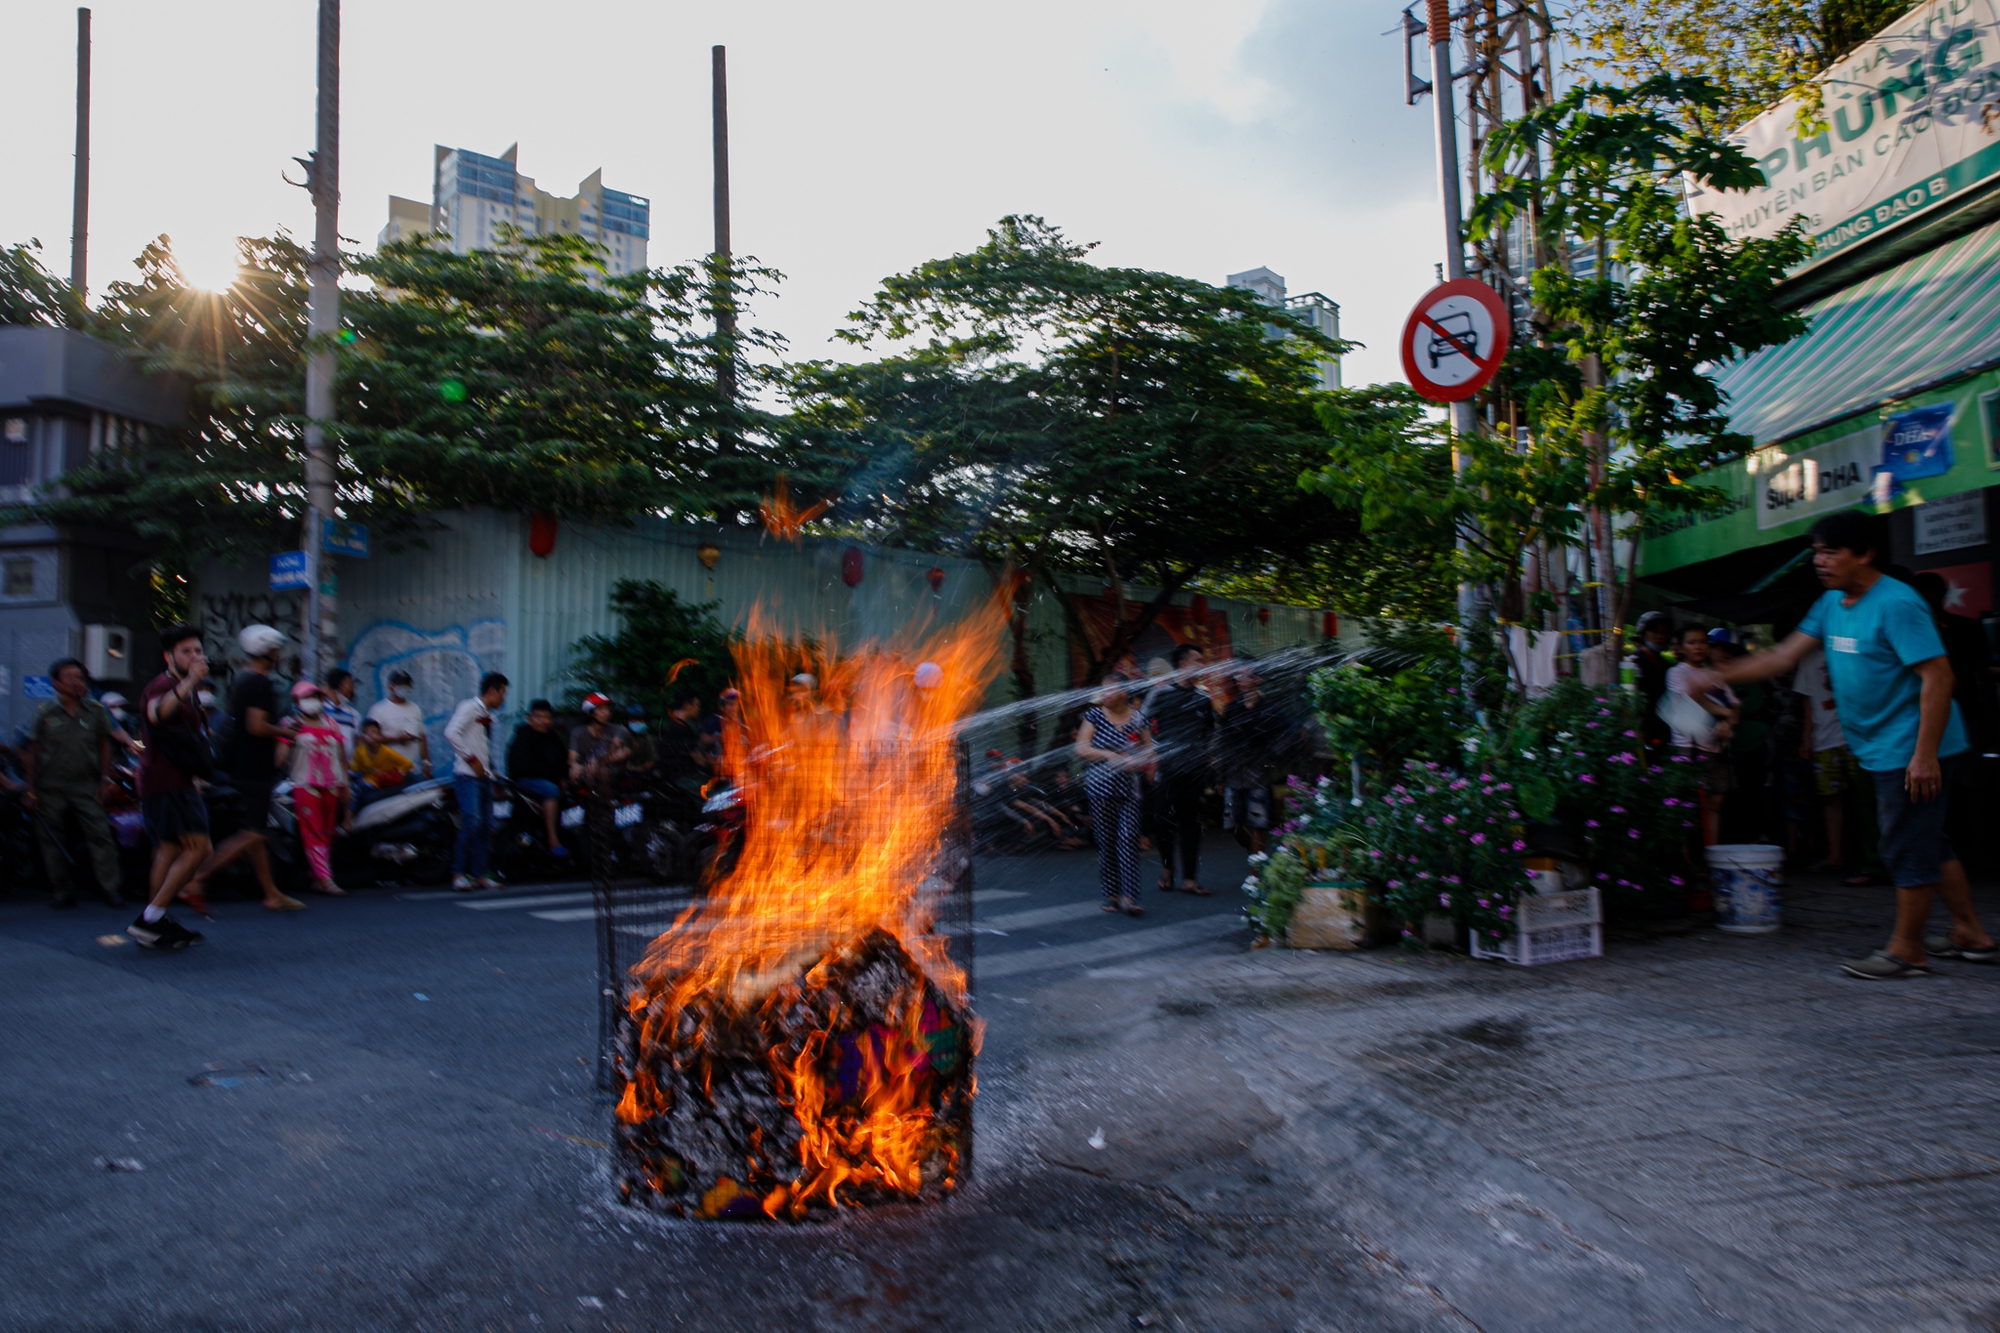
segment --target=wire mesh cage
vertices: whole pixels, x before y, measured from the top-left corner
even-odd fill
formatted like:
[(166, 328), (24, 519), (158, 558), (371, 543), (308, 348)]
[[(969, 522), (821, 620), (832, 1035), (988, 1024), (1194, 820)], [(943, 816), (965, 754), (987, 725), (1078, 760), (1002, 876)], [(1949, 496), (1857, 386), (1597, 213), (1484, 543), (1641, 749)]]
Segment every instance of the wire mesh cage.
[[(872, 868), (884, 787), (865, 781), (809, 825), (757, 810), (755, 793), (711, 857), (699, 885), (663, 885), (626, 871), (616, 807), (594, 806), (588, 817), (600, 952), (600, 1083), (617, 1101), (612, 1168), (622, 1197), (631, 1205), (688, 1217), (800, 1220), (813, 1211), (878, 1201), (935, 1199), (956, 1189), (970, 1170), (978, 1022), (971, 1009), (973, 855), (968, 757), (964, 745), (946, 742), (944, 799), (921, 808), (943, 815), (889, 880)], [(709, 968), (739, 963), (745, 938), (795, 940), (806, 952), (764, 954), (761, 969), (719, 986)], [(856, 915), (850, 893), (867, 894), (868, 911)], [(786, 869), (815, 882), (788, 883)]]

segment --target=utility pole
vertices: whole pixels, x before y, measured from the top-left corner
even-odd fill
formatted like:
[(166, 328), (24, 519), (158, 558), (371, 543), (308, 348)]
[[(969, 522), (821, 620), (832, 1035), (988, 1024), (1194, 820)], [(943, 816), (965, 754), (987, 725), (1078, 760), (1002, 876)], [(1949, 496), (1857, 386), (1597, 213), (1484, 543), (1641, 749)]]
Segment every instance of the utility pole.
[(712, 47), (712, 81), (714, 246), (712, 258), (712, 298), (718, 346), (718, 392), (726, 409), (735, 405), (737, 385), (734, 358), (736, 325), (731, 274), (730, 200), (726, 55), (726, 47), (719, 44)]
[[(1444, 219), (1445, 247), (1445, 275), (1448, 281), (1465, 277), (1461, 198), (1459, 189), (1457, 135), (1450, 48), (1451, 36), (1448, 0), (1428, 0), (1426, 31), (1431, 50), (1431, 91), (1434, 103), (1438, 156), (1438, 168)], [(1454, 471), (1462, 474), (1468, 464), (1464, 452), (1456, 442), (1468, 439), (1477, 426), (1472, 402), (1468, 400), (1451, 403), (1450, 416), (1454, 441), (1453, 458)], [(1468, 580), (1461, 580), (1457, 592), (1457, 616), (1461, 634), (1468, 634), (1479, 613), (1478, 589)], [(1462, 531), (1457, 535), (1457, 546), (1462, 553), (1470, 543)]]
[(323, 523), (336, 512), (336, 445), (328, 440), (326, 426), (335, 419), (334, 380), (339, 323), (339, 78), (340, 0), (319, 0), (316, 148), (305, 164), (315, 211), (315, 238), (310, 264), (306, 390), (305, 463), (308, 505), (303, 542), (308, 583), (301, 672), (317, 681), (331, 665), (337, 646), (337, 595), (331, 569), (323, 570)]
[(74, 185), (70, 285), (79, 302), (84, 299), (87, 287), (87, 257), (90, 133), (91, 9), (79, 8), (77, 12), (77, 68)]

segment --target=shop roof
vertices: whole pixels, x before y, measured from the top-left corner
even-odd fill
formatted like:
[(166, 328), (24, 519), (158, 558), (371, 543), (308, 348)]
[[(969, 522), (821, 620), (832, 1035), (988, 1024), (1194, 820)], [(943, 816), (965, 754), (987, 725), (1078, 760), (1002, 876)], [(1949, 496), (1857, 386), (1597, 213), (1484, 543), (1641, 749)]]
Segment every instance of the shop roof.
[(1731, 424), (1761, 444), (1777, 442), (2000, 361), (2000, 222), (1967, 234), (1811, 304), (1802, 312), (1811, 319), (1807, 333), (1791, 342), (1759, 352), (1726, 368), (1716, 379), (1727, 393)]

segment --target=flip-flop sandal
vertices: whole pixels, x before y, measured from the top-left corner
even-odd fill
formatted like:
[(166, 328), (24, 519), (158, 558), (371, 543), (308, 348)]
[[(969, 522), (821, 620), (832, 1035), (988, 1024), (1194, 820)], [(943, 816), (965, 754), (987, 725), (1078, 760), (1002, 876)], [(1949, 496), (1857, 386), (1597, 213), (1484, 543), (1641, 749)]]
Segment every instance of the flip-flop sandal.
[(1991, 946), (1984, 948), (1966, 948), (1958, 945), (1947, 935), (1925, 936), (1923, 942), (1926, 952), (1935, 957), (1979, 963), (1990, 963), (2000, 960), (2000, 946)]
[(1122, 909), (1126, 915), (1135, 917), (1143, 916), (1146, 910), (1135, 901), (1129, 901), (1129, 905), (1124, 906)]
[(1928, 966), (1911, 964), (1883, 950), (1877, 950), (1865, 959), (1842, 964), (1842, 971), (1851, 976), (1862, 979), (1900, 979), (1929, 975), (1931, 970)]
[(1877, 876), (1865, 873), (1859, 873), (1845, 878), (1842, 882), (1844, 886), (1859, 887), (1877, 884), (1881, 882)]
[(1182, 886), (1181, 893), (1197, 896), (1212, 896), (1211, 891), (1198, 884), (1193, 886)]
[(1109, 903), (1104, 903), (1101, 908), (1102, 911), (1110, 913), (1116, 913), (1122, 910), (1116, 905)]

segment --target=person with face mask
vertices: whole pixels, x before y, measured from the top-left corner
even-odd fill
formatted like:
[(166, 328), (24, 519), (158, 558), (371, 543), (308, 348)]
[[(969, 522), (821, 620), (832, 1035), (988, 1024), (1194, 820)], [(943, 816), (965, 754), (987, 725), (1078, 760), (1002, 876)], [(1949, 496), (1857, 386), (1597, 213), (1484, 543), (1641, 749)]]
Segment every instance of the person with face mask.
[(144, 747), (129, 733), (135, 722), (129, 710), (129, 703), (121, 693), (107, 691), (99, 700), (109, 714), (113, 722), (112, 739), (130, 755), (136, 757)]
[(271, 872), (266, 836), (273, 792), (279, 776), (279, 745), (289, 739), (294, 720), (284, 716), (272, 677), (286, 643), (285, 635), (269, 625), (254, 624), (240, 631), (237, 641), (246, 661), (230, 686), (230, 712), (234, 720), (234, 733), (229, 746), (229, 781), (236, 793), (240, 827), (212, 850), (187, 884), (183, 895), (197, 911), (208, 916), (206, 886), (218, 872), (239, 858), (247, 858), (261, 888), (265, 909), (275, 912), (302, 911), (304, 904), (280, 891)]
[(422, 707), (412, 700), (412, 679), (408, 672), (398, 669), (388, 676), (388, 694), (370, 707), (366, 717), (378, 723), (384, 740), (413, 765), (418, 779), (432, 776), (426, 721)]
[(289, 770), (294, 808), (315, 891), (336, 896), (346, 893), (332, 879), (331, 852), (336, 826), (351, 826), (350, 797), (345, 734), (328, 713), (321, 689), (303, 680), (293, 686), (292, 697), (301, 720), (291, 738)]

